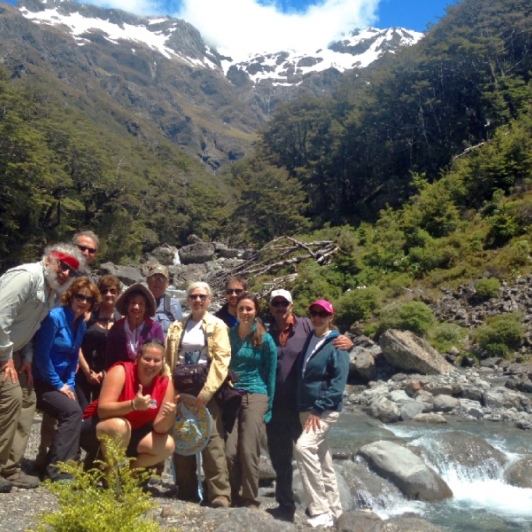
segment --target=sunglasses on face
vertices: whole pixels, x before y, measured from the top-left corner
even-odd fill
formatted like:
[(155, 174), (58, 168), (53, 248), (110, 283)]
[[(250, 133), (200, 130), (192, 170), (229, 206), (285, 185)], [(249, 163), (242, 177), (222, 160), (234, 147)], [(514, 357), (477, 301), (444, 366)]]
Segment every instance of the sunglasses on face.
[(81, 294), (74, 294), (73, 298), (82, 303), (83, 303), (87, 302), (88, 304), (93, 305), (96, 303), (96, 299), (92, 297), (83, 295)]
[(66, 273), (68, 272), (70, 277), (73, 278), (78, 276), (79, 274), (76, 270), (66, 263), (62, 261), (59, 261), (59, 268), (60, 268), (62, 272)]
[(205, 301), (206, 300), (208, 296), (203, 294), (195, 294), (193, 295), (188, 295), (189, 299), (194, 300), (198, 299), (198, 297), (201, 301)]
[(113, 295), (117, 295), (118, 292), (117, 289), (113, 288), (105, 288), (107, 289), (102, 289), (101, 292), (102, 295), (105, 295), (109, 293)]
[(284, 307), (282, 308), (287, 308), (290, 304), (289, 302), (280, 300), (275, 300), (277, 301), (273, 301), (269, 304), (273, 307), (277, 308)]
[(226, 294), (229, 295), (234, 294), (239, 295), (243, 293), (245, 291), (242, 289), (232, 289), (228, 288), (227, 290), (226, 288)]
[(310, 310), (309, 313), (310, 317), (315, 317), (326, 318), (331, 316), (332, 315), (324, 311), (322, 311)]
[(98, 251), (94, 248), (92, 248), (87, 246), (81, 245), (77, 245), (78, 249), (82, 252), (88, 251), (92, 256), (94, 254)]

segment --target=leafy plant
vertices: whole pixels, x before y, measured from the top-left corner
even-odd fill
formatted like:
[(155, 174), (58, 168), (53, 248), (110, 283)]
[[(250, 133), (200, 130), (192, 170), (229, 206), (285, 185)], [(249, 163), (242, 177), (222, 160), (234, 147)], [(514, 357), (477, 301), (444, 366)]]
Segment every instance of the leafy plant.
[(489, 318), (486, 324), (481, 326), (475, 330), (472, 336), (474, 343), (478, 344), (482, 352), (481, 357), (501, 356), (504, 357), (509, 356), (512, 350), (517, 350), (524, 335), (524, 328), (521, 322), (521, 315), (518, 313), (506, 313)]
[(475, 299), (479, 301), (485, 301), (494, 297), (497, 295), (501, 286), (499, 279), (493, 277), (489, 278), (480, 279), (475, 282)]
[(440, 352), (447, 352), (451, 347), (455, 347), (459, 348), (463, 342), (466, 334), (466, 331), (458, 325), (451, 323), (437, 323), (429, 332), (429, 340), (432, 346)]
[(377, 336), (389, 329), (409, 330), (419, 336), (424, 336), (434, 322), (434, 316), (432, 310), (424, 303), (417, 301), (413, 301), (402, 305), (394, 304), (388, 306), (382, 310), (378, 320), (376, 332)]
[(377, 286), (372, 286), (367, 288), (358, 288), (347, 292), (340, 298), (336, 301), (336, 322), (342, 328), (347, 328), (356, 321), (370, 318), (375, 311), (379, 309), (382, 303), (382, 292)]
[(162, 528), (145, 515), (156, 506), (149, 495), (142, 490), (141, 484), (149, 479), (150, 473), (140, 469), (130, 470), (130, 458), (125, 457), (125, 450), (120, 447), (109, 437), (106, 442), (106, 462), (99, 462), (105, 469), (95, 468), (85, 471), (82, 464), (73, 462), (61, 463), (57, 466), (61, 472), (72, 475), (72, 482), (46, 482), (46, 486), (57, 498), (60, 509), (56, 511), (44, 511), (41, 516), (42, 521), (35, 530), (39, 532), (157, 532)]

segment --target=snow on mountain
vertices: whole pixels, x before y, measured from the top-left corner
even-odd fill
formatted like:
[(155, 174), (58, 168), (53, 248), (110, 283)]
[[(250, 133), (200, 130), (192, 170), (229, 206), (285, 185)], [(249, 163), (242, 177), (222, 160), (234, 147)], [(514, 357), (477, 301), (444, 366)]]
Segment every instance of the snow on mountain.
[[(20, 11), (24, 17), (36, 23), (64, 27), (81, 47), (91, 42), (88, 37), (96, 32), (112, 44), (130, 42), (133, 54), (136, 46), (144, 45), (170, 60), (180, 60), (192, 66), (201, 68), (220, 69), (231, 79), (239, 72), (246, 75), (252, 83), (257, 84), (266, 81), (281, 86), (290, 86), (300, 83), (305, 75), (333, 68), (341, 72), (351, 69), (366, 67), (387, 52), (393, 53), (398, 47), (413, 45), (423, 37), (422, 33), (399, 28), (381, 30), (373, 28), (352, 31), (349, 36), (311, 54), (303, 54), (293, 51), (283, 51), (272, 53), (254, 54), (244, 61), (234, 62), (231, 58), (210, 50), (205, 44), (184, 50), (178, 46), (183, 41), (178, 34), (183, 22), (170, 17), (138, 17), (114, 10), (90, 9), (83, 5), (55, 0), (43, 1), (37, 12), (21, 5)], [(127, 21), (120, 17), (127, 15)]]
[(271, 80), (276, 85), (291, 85), (300, 81), (307, 73), (318, 72), (333, 68), (341, 72), (355, 68), (364, 68), (368, 66), (387, 52), (393, 53), (399, 47), (413, 45), (423, 37), (423, 33), (397, 28), (383, 30), (372, 28), (367, 28), (363, 30), (355, 30), (345, 39), (330, 44), (327, 49), (321, 49), (312, 54), (303, 54), (285, 51), (274, 53), (255, 54), (242, 62), (234, 63), (228, 58), (222, 59), (222, 65), (226, 74), (232, 69), (244, 71), (255, 84), (265, 80)]

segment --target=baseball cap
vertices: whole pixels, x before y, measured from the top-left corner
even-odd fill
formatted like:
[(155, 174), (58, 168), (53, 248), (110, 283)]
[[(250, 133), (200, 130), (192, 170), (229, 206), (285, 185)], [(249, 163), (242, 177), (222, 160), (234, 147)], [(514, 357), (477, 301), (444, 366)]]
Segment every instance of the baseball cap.
[(312, 307), (316, 306), (320, 307), (328, 313), (330, 314), (334, 314), (334, 310), (333, 306), (329, 301), (322, 299), (315, 301), (309, 305), (309, 311)]
[(163, 265), (159, 264), (154, 264), (149, 267), (149, 269), (148, 278), (152, 276), (153, 275), (159, 274), (163, 275), (166, 279), (169, 279), (169, 273), (167, 267)]
[(273, 290), (271, 293), (270, 298), (270, 302), (277, 297), (281, 297), (283, 298), (291, 304), (293, 303), (292, 297), (290, 292), (286, 290), (282, 289), (277, 289), (279, 290)]

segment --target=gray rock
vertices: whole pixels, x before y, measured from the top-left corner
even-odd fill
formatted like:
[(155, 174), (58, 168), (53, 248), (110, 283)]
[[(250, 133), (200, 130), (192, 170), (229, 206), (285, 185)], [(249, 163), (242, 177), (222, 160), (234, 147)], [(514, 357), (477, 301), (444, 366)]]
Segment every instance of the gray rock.
[(409, 331), (401, 331), (390, 329), (383, 334), (380, 338), (380, 346), (387, 361), (392, 365), (404, 370), (414, 371), (423, 374), (443, 374), (448, 373), (454, 370), (453, 366), (447, 362), (443, 357), (424, 340), (418, 337)]
[(444, 394), (436, 396), (434, 399), (433, 406), (434, 411), (439, 412), (449, 412), (456, 408), (459, 404), (459, 400), (449, 395), (442, 395)]
[(384, 531), (389, 532), (443, 532), (443, 529), (422, 518), (415, 516), (408, 516), (404, 515), (398, 517), (392, 518), (384, 522)]
[(174, 264), (174, 260), (178, 251), (176, 247), (170, 245), (166, 244), (159, 246), (150, 252), (144, 255), (144, 261), (147, 263), (157, 263), (169, 266)]
[(393, 390), (388, 394), (388, 398), (393, 401), (397, 403), (404, 403), (410, 401), (411, 401), (411, 399), (404, 390)]
[(440, 414), (434, 413), (422, 413), (412, 417), (413, 421), (424, 423), (435, 424), (443, 424), (448, 423), (446, 418)]
[(522, 393), (503, 388), (494, 388), (483, 394), (483, 397), (485, 406), (492, 408), (516, 408), (516, 410), (530, 412), (530, 399)]
[(268, 513), (244, 508), (235, 508), (230, 511), (224, 510), (220, 511), (219, 509), (206, 512), (201, 528), (203, 530), (215, 530), (218, 532), (248, 532), (252, 530), (255, 532), (262, 532), (295, 531), (296, 528), (294, 524), (273, 519)]
[(340, 517), (337, 524), (337, 530), (343, 532), (379, 532), (383, 531), (383, 522), (381, 518), (373, 512), (360, 510), (362, 511), (356, 511), (344, 512)]
[(373, 400), (371, 402), (369, 410), (370, 415), (380, 420), (385, 423), (393, 423), (399, 421), (401, 418), (400, 410), (397, 404), (382, 396), (378, 396)]
[(136, 283), (139, 283), (145, 281), (145, 277), (141, 272), (140, 268), (132, 265), (128, 266), (121, 266), (108, 262), (100, 265), (98, 272), (99, 276), (108, 275), (115, 275), (126, 287)]
[(215, 247), (213, 244), (200, 242), (181, 247), (183, 248), (179, 249), (179, 256), (182, 264), (199, 264), (204, 263), (213, 259), (215, 254)]
[(462, 399), (462, 398), (458, 400), (459, 404), (457, 408), (459, 414), (466, 416), (470, 416), (476, 419), (481, 419), (484, 413), (480, 402), (468, 399)]
[(358, 453), (367, 460), (371, 468), (379, 474), (392, 481), (402, 492), (405, 496), (413, 499), (427, 501), (439, 501), (452, 497), (452, 491), (442, 478), (433, 470), (424, 463), (422, 459), (417, 456), (411, 451), (395, 443), (387, 441), (379, 441), (362, 447)]
[(222, 243), (215, 243), (215, 253), (218, 255), (223, 258), (227, 258), (229, 259), (238, 257), (239, 253), (240, 253), (238, 249), (232, 248), (230, 248), (226, 245)]
[(354, 509), (361, 510), (373, 509), (374, 510), (386, 510), (402, 497), (401, 491), (390, 481), (376, 474), (368, 468), (368, 464), (363, 460), (359, 459), (356, 461), (344, 461), (339, 466), (351, 492), (351, 496), (354, 503)]
[(361, 377), (366, 382), (374, 380), (376, 376), (375, 360), (370, 350), (360, 346), (356, 346), (350, 353), (350, 374), (352, 373)]
[(403, 404), (400, 409), (400, 414), (402, 419), (406, 421), (407, 420), (414, 418), (419, 414), (423, 413), (425, 406), (424, 404), (418, 401), (414, 400), (410, 400), (409, 402)]
[(522, 488), (532, 489), (532, 456), (528, 455), (518, 460), (509, 466), (504, 475), (507, 482), (512, 485)]

